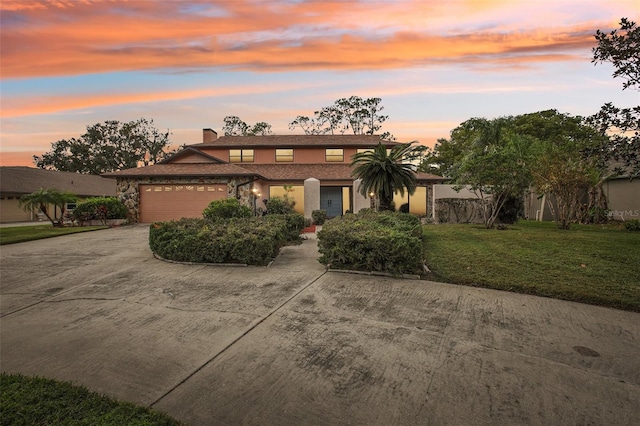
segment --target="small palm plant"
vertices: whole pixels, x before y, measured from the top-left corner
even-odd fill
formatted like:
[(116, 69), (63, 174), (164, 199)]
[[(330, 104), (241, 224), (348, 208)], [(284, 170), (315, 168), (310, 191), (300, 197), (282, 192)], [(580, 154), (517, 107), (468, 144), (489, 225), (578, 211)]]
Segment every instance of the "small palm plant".
[[(61, 226), (67, 203), (76, 201), (78, 197), (68, 192), (63, 192), (51, 189), (43, 189), (41, 188), (32, 193), (24, 195), (20, 198), (19, 204), (26, 212), (31, 210), (35, 211), (40, 210), (54, 226)], [(55, 217), (51, 217), (49, 209), (51, 206), (60, 208), (60, 218)]]
[(364, 197), (372, 193), (379, 199), (379, 210), (390, 210), (394, 195), (397, 191), (403, 196), (405, 189), (410, 195), (415, 192), (416, 186), (415, 165), (404, 162), (414, 154), (415, 147), (410, 143), (396, 145), (388, 151), (381, 141), (373, 150), (355, 154), (352, 158), (351, 167), (353, 167), (352, 176), (362, 181), (359, 191)]

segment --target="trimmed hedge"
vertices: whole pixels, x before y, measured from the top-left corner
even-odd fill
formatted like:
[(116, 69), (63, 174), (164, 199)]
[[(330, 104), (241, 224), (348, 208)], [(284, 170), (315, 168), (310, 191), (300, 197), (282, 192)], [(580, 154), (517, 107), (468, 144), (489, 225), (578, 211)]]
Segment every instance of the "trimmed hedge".
[(128, 214), (128, 208), (120, 201), (114, 197), (98, 197), (94, 198), (90, 198), (77, 204), (72, 214), (74, 219), (82, 222), (92, 220), (126, 219)]
[(184, 218), (178, 221), (160, 222), (153, 223), (150, 227), (149, 244), (152, 251), (162, 258), (177, 261), (204, 263), (236, 263), (256, 265), (266, 265), (271, 261), (281, 247), (288, 242), (297, 240), (304, 223), (304, 216), (297, 214), (275, 215), (265, 217), (237, 218), (214, 221), (206, 219), (190, 219)]
[(423, 248), (422, 231), (418, 217), (404, 213), (382, 212), (378, 213), (366, 210), (355, 215), (350, 214), (327, 221), (318, 235), (320, 256), (320, 263), (339, 269), (348, 269), (385, 272), (396, 274), (421, 274), (423, 270), (422, 252)]

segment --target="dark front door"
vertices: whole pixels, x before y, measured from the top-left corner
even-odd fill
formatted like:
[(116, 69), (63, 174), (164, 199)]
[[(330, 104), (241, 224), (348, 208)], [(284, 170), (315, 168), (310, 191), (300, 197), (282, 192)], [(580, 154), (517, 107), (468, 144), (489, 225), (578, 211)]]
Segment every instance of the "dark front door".
[(342, 215), (342, 187), (320, 187), (320, 209), (327, 211), (327, 217), (334, 217)]

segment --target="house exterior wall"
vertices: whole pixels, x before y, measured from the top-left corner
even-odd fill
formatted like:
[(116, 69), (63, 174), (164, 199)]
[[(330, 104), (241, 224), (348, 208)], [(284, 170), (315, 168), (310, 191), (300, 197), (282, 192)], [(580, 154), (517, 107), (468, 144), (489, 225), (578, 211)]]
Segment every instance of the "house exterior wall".
[(0, 223), (19, 222), (23, 222), (35, 220), (38, 220), (36, 216), (32, 212), (23, 210), (19, 204), (19, 196), (3, 195), (0, 201)]
[[(171, 163), (192, 164), (195, 163), (203, 163), (203, 156), (197, 153), (190, 153), (182, 156), (178, 158), (171, 160)], [(213, 160), (210, 161), (213, 162)]]
[(129, 220), (134, 223), (139, 222), (140, 214), (140, 200), (139, 185), (146, 184), (165, 184), (169, 185), (194, 184), (227, 184), (227, 197), (236, 197), (236, 193), (241, 203), (252, 208), (253, 205), (252, 182), (246, 183), (247, 179), (242, 177), (230, 178), (184, 178), (176, 177), (172, 178), (164, 177), (154, 177), (150, 178), (117, 178), (117, 198), (124, 203), (129, 212)]
[[(315, 147), (311, 148), (305, 147), (293, 147), (294, 158), (292, 162), (276, 162), (275, 154), (277, 148), (288, 148), (284, 147), (248, 147), (244, 149), (253, 149), (254, 153), (254, 160), (252, 164), (320, 164), (325, 163), (325, 147)], [(240, 148), (216, 147), (201, 148), (202, 152), (225, 161), (229, 161), (229, 149), (238, 149)], [(353, 155), (357, 152), (357, 148), (342, 148), (344, 154), (342, 163), (350, 163)], [(173, 162), (187, 163), (190, 156), (186, 156)], [(341, 162), (330, 162), (334, 164)]]
[[(448, 211), (444, 212), (438, 209), (443, 207), (439, 205), (438, 200), (445, 199), (478, 200), (476, 194), (468, 187), (464, 187), (457, 191), (453, 188), (457, 185), (443, 184), (433, 184), (433, 203), (431, 204), (432, 210), (432, 216), (436, 223), (445, 222), (459, 222), (462, 217), (462, 221), (469, 221), (473, 223), (482, 223), (482, 213), (474, 211), (474, 203), (472, 202), (467, 206), (463, 206), (464, 211), (460, 211), (459, 215)], [(448, 217), (450, 220), (443, 220), (444, 217)]]
[(623, 220), (625, 221), (635, 219), (640, 220), (640, 179), (635, 179), (631, 181), (625, 178), (623, 179), (617, 179), (606, 182), (603, 188), (607, 197), (609, 211), (608, 213), (611, 220)]
[[(45, 215), (37, 209), (34, 211), (25, 211), (20, 205), (19, 200), (22, 194), (6, 195), (4, 193), (0, 199), (0, 223), (25, 222), (45, 222), (49, 223)], [(57, 206), (50, 204), (47, 207), (49, 213), (52, 218), (60, 215), (60, 210)], [(77, 198), (77, 204), (87, 199), (87, 197), (83, 198)], [(71, 211), (65, 210), (65, 215)]]

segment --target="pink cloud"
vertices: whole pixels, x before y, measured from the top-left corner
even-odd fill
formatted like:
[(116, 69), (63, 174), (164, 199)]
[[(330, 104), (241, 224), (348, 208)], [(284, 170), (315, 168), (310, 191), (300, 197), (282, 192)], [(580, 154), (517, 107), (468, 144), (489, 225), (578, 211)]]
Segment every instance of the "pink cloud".
[[(527, 62), (572, 60), (593, 46), (593, 27), (529, 29), (508, 32), (491, 30), (434, 34), (418, 27), (416, 17), (446, 3), (401, 2), (370, 9), (365, 3), (343, 2), (307, 2), (294, 4), (237, 2), (226, 2), (221, 14), (229, 14), (232, 18), (196, 13), (187, 14), (180, 10), (184, 2), (125, 2), (114, 8), (113, 3), (53, 2), (37, 8), (30, 2), (2, 2), (7, 22), (2, 31), (3, 61), (2, 78), (71, 75), (117, 71), (211, 67), (229, 67), (251, 71), (385, 69), (448, 63), (484, 63), (496, 66), (509, 63), (514, 58)], [(503, 5), (503, 0), (495, 0), (488, 5), (475, 2), (455, 3), (469, 14)], [(385, 24), (381, 18), (386, 12), (397, 19)], [(194, 2), (189, 6), (205, 8), (209, 3)], [(11, 12), (22, 19), (12, 20)]]

